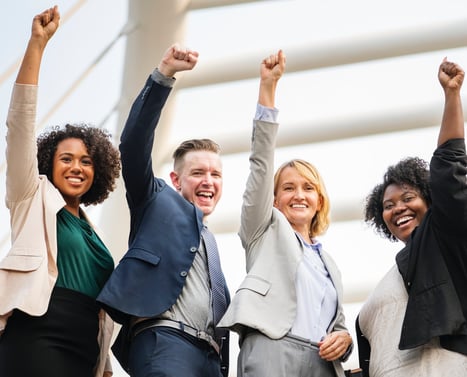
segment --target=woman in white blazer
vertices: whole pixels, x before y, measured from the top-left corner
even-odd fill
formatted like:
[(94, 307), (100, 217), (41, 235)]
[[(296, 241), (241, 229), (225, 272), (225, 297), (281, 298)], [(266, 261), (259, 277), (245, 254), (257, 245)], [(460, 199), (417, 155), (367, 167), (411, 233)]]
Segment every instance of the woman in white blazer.
[(35, 377), (73, 377), (112, 376), (108, 354), (113, 325), (111, 319), (98, 306), (95, 299), (114, 267), (113, 259), (80, 206), (100, 203), (113, 191), (120, 169), (119, 154), (105, 131), (84, 125), (55, 127), (41, 134), (36, 142), (35, 125), (39, 70), (45, 46), (58, 28), (60, 15), (56, 6), (34, 17), (31, 36), (13, 90), (7, 121), (7, 143), (6, 204), (10, 211), (12, 247), (0, 264), (0, 377)]
[(340, 273), (332, 259), (322, 248), (316, 237), (325, 231), (329, 223), (329, 203), (324, 184), (317, 170), (308, 162), (301, 160), (293, 160), (282, 165), (274, 176), (274, 152), (277, 130), (277, 110), (274, 103), (276, 86), (285, 69), (285, 54), (281, 51), (262, 61), (258, 106), (254, 122), (250, 160), (250, 173), (244, 194), (239, 235), (246, 253), (246, 265), (247, 275), (235, 295), (219, 326), (230, 328), (240, 334), (240, 353), (238, 359), (238, 376), (273, 377), (285, 376), (304, 377), (345, 376), (341, 364), (349, 355), (353, 347), (351, 338), (345, 326), (342, 305), (342, 289)]

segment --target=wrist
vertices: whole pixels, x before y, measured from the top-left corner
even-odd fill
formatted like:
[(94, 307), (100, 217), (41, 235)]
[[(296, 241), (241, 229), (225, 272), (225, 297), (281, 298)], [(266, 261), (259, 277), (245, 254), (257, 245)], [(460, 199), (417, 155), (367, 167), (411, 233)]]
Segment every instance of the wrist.
[(344, 353), (340, 358), (340, 360), (345, 361), (348, 359), (353, 350), (353, 342), (350, 333), (347, 333), (348, 338), (349, 342), (349, 344), (345, 352)]
[(175, 70), (171, 69), (168, 65), (161, 63), (157, 68), (159, 72), (163, 75), (168, 78), (173, 78), (176, 72)]

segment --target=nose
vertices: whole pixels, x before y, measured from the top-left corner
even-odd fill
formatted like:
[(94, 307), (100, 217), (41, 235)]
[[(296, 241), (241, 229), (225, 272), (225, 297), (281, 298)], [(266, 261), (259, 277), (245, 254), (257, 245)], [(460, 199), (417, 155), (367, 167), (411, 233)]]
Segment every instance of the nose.
[(81, 171), (82, 169), (82, 168), (81, 164), (79, 160), (73, 160), (71, 166), (71, 170), (74, 171)]
[(405, 203), (401, 200), (400, 200), (395, 203), (393, 210), (396, 213), (400, 213), (404, 211), (407, 207)]
[(213, 179), (212, 175), (209, 173), (208, 173), (204, 175), (202, 182), (202, 184), (207, 185), (212, 185)]
[(305, 197), (304, 192), (304, 190), (300, 188), (297, 188), (295, 191), (295, 197), (298, 198), (303, 198)]

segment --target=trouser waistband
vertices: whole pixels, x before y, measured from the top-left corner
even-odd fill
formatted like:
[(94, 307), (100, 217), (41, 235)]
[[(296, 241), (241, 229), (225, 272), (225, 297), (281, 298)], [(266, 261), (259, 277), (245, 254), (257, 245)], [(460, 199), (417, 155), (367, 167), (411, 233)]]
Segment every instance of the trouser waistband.
[(218, 344), (211, 335), (202, 330), (199, 330), (190, 326), (179, 321), (175, 321), (167, 319), (153, 319), (151, 318), (138, 322), (132, 327), (131, 332), (131, 338), (135, 337), (140, 333), (148, 329), (158, 327), (167, 327), (179, 330), (198, 339), (205, 341), (220, 355), (220, 348)]
[[(289, 333), (287, 333), (282, 339), (286, 339), (303, 345), (310, 346), (316, 349), (319, 349), (319, 346), (317, 342), (312, 341), (309, 339), (301, 337), (300, 336)], [(260, 333), (260, 331), (255, 329), (249, 328), (244, 332), (244, 337), (246, 337), (252, 334), (256, 333)], [(279, 340), (281, 339), (276, 339)]]
[(306, 345), (319, 349), (319, 347), (318, 343), (302, 337), (289, 333), (285, 335), (284, 338), (287, 339)]

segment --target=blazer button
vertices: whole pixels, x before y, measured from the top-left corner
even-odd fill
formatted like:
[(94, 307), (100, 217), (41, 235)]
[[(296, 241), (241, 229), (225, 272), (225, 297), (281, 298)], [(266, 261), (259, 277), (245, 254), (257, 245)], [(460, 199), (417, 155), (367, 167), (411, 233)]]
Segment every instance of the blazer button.
[(194, 253), (199, 249), (197, 247), (192, 246), (190, 249), (191, 254), (192, 253)]
[(180, 274), (180, 276), (185, 277), (187, 276), (187, 271), (182, 271)]

